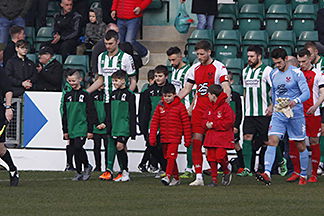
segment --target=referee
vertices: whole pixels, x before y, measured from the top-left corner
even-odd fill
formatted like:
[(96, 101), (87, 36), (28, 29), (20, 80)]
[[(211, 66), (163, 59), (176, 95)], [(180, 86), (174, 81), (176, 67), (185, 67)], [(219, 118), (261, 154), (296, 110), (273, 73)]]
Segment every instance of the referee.
[[(2, 67), (0, 67), (0, 72), (1, 76), (0, 81), (0, 158), (8, 165), (9, 169), (10, 182), (10, 186), (17, 186), (19, 182), (19, 177), (17, 169), (13, 162), (10, 154), (4, 144), (5, 140), (5, 131), (6, 127), (13, 117), (13, 113), (12, 106), (11, 107), (13, 93), (11, 89), (11, 86), (9, 85), (10, 81), (7, 76), (4, 72)], [(5, 106), (3, 99), (5, 97), (6, 101)]]

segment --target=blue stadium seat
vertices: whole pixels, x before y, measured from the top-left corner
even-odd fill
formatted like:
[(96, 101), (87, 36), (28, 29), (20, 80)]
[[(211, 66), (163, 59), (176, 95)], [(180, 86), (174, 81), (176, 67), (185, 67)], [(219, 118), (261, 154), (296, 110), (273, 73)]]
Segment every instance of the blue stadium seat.
[(252, 30), (260, 30), (262, 26), (263, 28), (264, 12), (264, 5), (262, 4), (244, 4), (240, 11), (239, 16), (239, 29), (242, 35), (245, 35), (246, 32)]
[(271, 34), (275, 31), (282, 30), (286, 30), (289, 28), (290, 18), (291, 11), (289, 6), (281, 4), (272, 4), (267, 11), (265, 21), (266, 25), (266, 29), (269, 35), (273, 35)]
[(193, 31), (191, 35), (187, 40), (186, 49), (188, 57), (189, 62), (191, 63), (195, 60), (196, 56), (195, 51), (195, 44), (200, 41), (202, 40), (206, 40), (209, 41), (213, 46), (214, 40), (214, 34), (213, 30), (197, 30), (197, 29)]
[(294, 32), (292, 31), (275, 31), (272, 35), (270, 40), (268, 46), (270, 52), (274, 49), (280, 47), (280, 48), (284, 48), (287, 51), (288, 55), (292, 55), (294, 53), (294, 49), (296, 42), (296, 36)]
[(235, 58), (239, 52), (241, 41), (241, 35), (239, 31), (237, 30), (224, 30), (220, 32), (219, 33), (215, 41), (214, 48), (215, 55), (216, 59), (222, 59), (225, 57)]
[(316, 11), (314, 5), (302, 4), (301, 4), (297, 6), (293, 14), (292, 24), (293, 26), (293, 30), (295, 31), (296, 35), (301, 35), (299, 34), (303, 31), (312, 31), (315, 29)]

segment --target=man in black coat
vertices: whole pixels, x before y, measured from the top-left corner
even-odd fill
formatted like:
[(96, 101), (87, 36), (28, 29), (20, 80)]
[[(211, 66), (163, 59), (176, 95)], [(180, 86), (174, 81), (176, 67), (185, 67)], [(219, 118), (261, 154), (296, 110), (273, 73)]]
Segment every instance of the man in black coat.
[(54, 52), (52, 48), (48, 47), (42, 47), (39, 51), (39, 64), (36, 68), (38, 72), (37, 81), (37, 90), (44, 91), (61, 91), (62, 87), (63, 73), (63, 69), (62, 64), (57, 61), (54, 56)]
[(24, 40), (19, 40), (21, 41), (17, 41), (16, 46), (17, 55), (14, 56), (10, 59), (8, 61), (5, 67), (5, 71), (11, 83), (13, 92), (13, 96), (16, 97), (21, 96), (24, 92), (25, 90), (29, 90), (34, 89), (34, 85), (36, 84), (36, 80), (37, 74), (36, 67), (34, 63), (26, 57), (26, 56), (28, 52), (28, 42)]

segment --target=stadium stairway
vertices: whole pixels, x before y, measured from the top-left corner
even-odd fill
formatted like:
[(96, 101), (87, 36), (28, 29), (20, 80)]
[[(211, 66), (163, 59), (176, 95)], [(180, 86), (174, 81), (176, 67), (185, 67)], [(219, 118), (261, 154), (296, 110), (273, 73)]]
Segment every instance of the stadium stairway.
[(150, 57), (150, 61), (148, 65), (144, 66), (140, 69), (139, 76), (138, 86), (141, 91), (143, 84), (147, 82), (147, 73), (150, 69), (154, 69), (158, 65), (163, 64), (161, 65), (166, 65), (167, 61), (167, 57), (166, 52), (169, 47), (173, 46), (177, 46), (183, 51), (185, 50), (185, 46), (187, 38), (189, 37), (194, 28), (191, 28), (187, 34), (181, 34), (177, 32), (173, 25), (171, 26), (143, 26), (143, 39), (138, 41), (143, 44), (146, 48), (150, 50), (151, 54)]

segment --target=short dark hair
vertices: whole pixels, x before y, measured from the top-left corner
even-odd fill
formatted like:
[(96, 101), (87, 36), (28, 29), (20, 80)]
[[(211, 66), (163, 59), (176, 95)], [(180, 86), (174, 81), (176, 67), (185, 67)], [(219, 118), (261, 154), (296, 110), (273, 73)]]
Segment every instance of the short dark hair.
[(152, 69), (148, 71), (147, 75), (147, 79), (149, 80), (153, 80), (154, 78), (154, 76), (155, 70), (152, 70)]
[(113, 30), (108, 30), (105, 35), (105, 39), (108, 40), (112, 39), (113, 37), (116, 41), (119, 40), (119, 36), (117, 32)]
[(112, 79), (124, 79), (126, 82), (127, 76), (127, 75), (126, 71), (122, 70), (118, 70), (112, 74)]
[(277, 59), (282, 58), (284, 61), (288, 55), (287, 54), (286, 50), (282, 48), (278, 48), (274, 49), (271, 53), (271, 58)]
[(317, 47), (315, 43), (316, 42), (310, 41), (309, 41), (305, 43), (304, 46), (305, 49), (312, 48), (313, 49), (317, 49)]
[(164, 65), (159, 65), (155, 67), (154, 72), (155, 73), (162, 73), (166, 76), (167, 76), (169, 72), (167, 67)]
[(217, 96), (218, 97), (223, 91), (222, 87), (221, 86), (216, 84), (211, 84), (213, 85), (209, 86), (208, 91), (210, 94), (213, 94)]
[(162, 90), (162, 94), (168, 94), (169, 93), (176, 94), (176, 90), (174, 85), (172, 84), (167, 85), (163, 86)]
[(257, 55), (261, 55), (262, 57), (262, 48), (260, 46), (256, 45), (250, 45), (247, 50), (249, 52), (250, 51), (251, 52), (255, 52)]
[(195, 49), (196, 51), (200, 49), (202, 49), (206, 51), (212, 50), (212, 46), (211, 45), (208, 41), (204, 40), (201, 40), (203, 41), (199, 41), (195, 46)]
[(166, 52), (167, 56), (170, 56), (174, 54), (180, 54), (181, 56), (182, 53), (179, 47), (170, 47)]
[(23, 30), (24, 32), (24, 27), (19, 26), (15, 25), (11, 27), (9, 31), (11, 37), (12, 37), (16, 34), (21, 33)]
[(233, 73), (230, 71), (228, 71), (228, 76), (227, 76), (229, 81), (233, 80)]
[(307, 49), (303, 48), (304, 49), (299, 50), (297, 54), (300, 58), (301, 57), (305, 56), (310, 57), (311, 55), (311, 54)]
[(16, 42), (15, 47), (19, 48), (23, 47), (28, 48), (29, 42), (25, 40), (20, 40)]
[(66, 68), (66, 76), (70, 76), (77, 75), (78, 77), (82, 77), (81, 74), (81, 72), (79, 70), (75, 69), (68, 68), (67, 70)]

